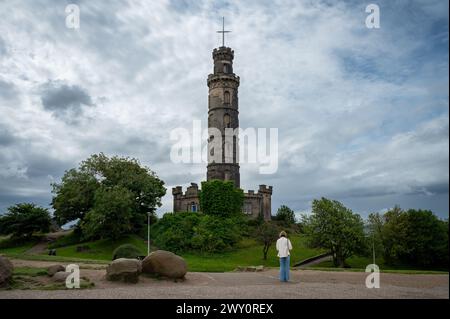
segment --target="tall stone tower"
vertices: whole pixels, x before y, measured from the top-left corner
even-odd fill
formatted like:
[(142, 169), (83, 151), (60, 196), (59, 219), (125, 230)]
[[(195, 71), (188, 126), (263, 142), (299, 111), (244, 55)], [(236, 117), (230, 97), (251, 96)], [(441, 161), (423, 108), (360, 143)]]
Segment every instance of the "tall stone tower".
[[(215, 129), (215, 133), (210, 132), (208, 140), (208, 152), (207, 181), (216, 179), (234, 181), (235, 186), (240, 188), (240, 171), (238, 154), (239, 140), (237, 131), (227, 137), (227, 129), (234, 130), (239, 128), (238, 107), (238, 88), (241, 80), (233, 72), (234, 51), (224, 45), (224, 34), (231, 31), (225, 31), (223, 19), (223, 30), (217, 32), (222, 33), (222, 46), (213, 50), (212, 56), (214, 61), (214, 67), (213, 74), (208, 75), (207, 84), (209, 89), (208, 104), (208, 129)], [(244, 193), (244, 200), (242, 212), (253, 219), (262, 216), (266, 220), (271, 220), (271, 208), (272, 186), (260, 185), (258, 191), (250, 190)], [(174, 212), (184, 212), (188, 211), (195, 212), (202, 211), (199, 198), (200, 191), (196, 183), (192, 183), (184, 194), (181, 186), (172, 187)]]
[[(233, 138), (232, 142), (225, 138), (225, 128), (235, 129), (239, 127), (238, 108), (238, 97), (239, 77), (233, 73), (233, 67), (234, 51), (230, 48), (223, 46), (213, 50), (214, 72), (208, 76), (207, 84), (209, 88), (208, 113), (208, 128), (215, 128), (219, 130), (222, 136), (222, 142), (219, 150), (214, 145), (214, 136), (210, 136), (208, 140), (208, 153), (207, 180), (217, 179), (234, 181), (235, 187), (240, 187), (240, 181), (239, 164), (237, 156), (238, 150), (238, 138), (237, 133)], [(215, 156), (216, 160), (212, 160)]]

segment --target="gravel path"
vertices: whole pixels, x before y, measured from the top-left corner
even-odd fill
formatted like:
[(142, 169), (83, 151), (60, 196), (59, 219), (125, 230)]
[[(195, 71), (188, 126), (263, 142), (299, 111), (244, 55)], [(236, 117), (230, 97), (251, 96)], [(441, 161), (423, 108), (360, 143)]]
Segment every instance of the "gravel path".
[[(261, 272), (197, 273), (191, 272), (186, 275), (186, 280), (179, 282), (153, 279), (141, 276), (140, 283), (134, 284), (113, 283), (105, 280), (105, 265), (81, 265), (81, 276), (87, 277), (96, 284), (94, 289), (46, 291), (26, 290), (0, 291), (0, 299), (13, 298), (155, 298), (179, 298), (183, 299), (198, 298), (202, 299), (211, 298), (217, 299), (226, 298), (373, 298), (449, 298), (449, 274), (439, 275), (417, 275), (382, 273), (380, 278), (381, 288), (377, 289), (369, 289), (365, 287), (366, 273), (358, 272), (343, 272), (303, 270), (291, 270), (291, 283), (280, 283), (277, 278), (279, 272), (275, 269), (271, 269)], [(16, 266), (44, 267), (52, 263), (45, 262), (12, 260)]]

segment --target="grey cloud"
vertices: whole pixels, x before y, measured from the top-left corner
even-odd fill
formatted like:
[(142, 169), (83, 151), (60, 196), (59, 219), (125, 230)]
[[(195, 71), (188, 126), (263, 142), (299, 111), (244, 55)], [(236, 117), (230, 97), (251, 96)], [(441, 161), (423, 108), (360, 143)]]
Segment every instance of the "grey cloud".
[(4, 81), (0, 79), (0, 99), (8, 100), (12, 100), (16, 98), (18, 94), (14, 84)]
[(16, 137), (7, 130), (7, 129), (0, 127), (0, 147), (4, 146), (8, 146), (13, 144), (14, 142), (18, 140), (18, 138)]
[(8, 49), (5, 42), (1, 36), (0, 37), (0, 58), (8, 53)]
[(51, 81), (42, 86), (41, 100), (42, 104), (46, 110), (50, 111), (58, 117), (69, 119), (69, 116), (77, 116), (81, 114), (83, 106), (94, 106), (91, 97), (85, 89), (77, 85), (68, 85), (63, 83)]

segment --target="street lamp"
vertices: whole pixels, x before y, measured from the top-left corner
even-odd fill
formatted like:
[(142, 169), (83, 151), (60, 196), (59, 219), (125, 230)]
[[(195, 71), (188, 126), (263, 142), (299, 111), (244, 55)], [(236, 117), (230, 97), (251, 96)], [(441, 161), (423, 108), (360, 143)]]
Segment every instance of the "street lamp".
[(151, 212), (148, 212), (148, 240), (147, 255), (151, 254), (150, 253), (150, 218)]

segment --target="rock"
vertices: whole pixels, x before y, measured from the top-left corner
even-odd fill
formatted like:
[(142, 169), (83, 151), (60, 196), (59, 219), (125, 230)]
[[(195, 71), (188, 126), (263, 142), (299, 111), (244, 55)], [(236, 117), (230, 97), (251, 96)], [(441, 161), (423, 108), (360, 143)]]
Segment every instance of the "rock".
[(257, 266), (255, 267), (255, 271), (259, 272), (264, 271), (264, 266), (262, 265)]
[(141, 261), (134, 259), (119, 258), (115, 260), (107, 267), (106, 272), (106, 276), (107, 280), (114, 281), (122, 281), (126, 282), (137, 283), (142, 269)]
[(69, 273), (71, 272), (59, 271), (53, 275), (52, 280), (58, 282), (65, 282), (67, 277), (71, 274)]
[(150, 274), (155, 274), (166, 277), (176, 279), (180, 278), (184, 278), (187, 271), (187, 264), (185, 260), (181, 257), (170, 252), (162, 250), (157, 250), (146, 257), (142, 262), (142, 272)]
[(47, 274), (50, 276), (52, 276), (58, 272), (65, 272), (65, 267), (61, 265), (52, 265), (47, 268)]
[(262, 265), (258, 265), (260, 266), (248, 266), (242, 267), (244, 266), (238, 266), (235, 270), (235, 271), (242, 272), (259, 272), (264, 271), (264, 266)]
[(14, 268), (12, 264), (7, 258), (0, 256), (0, 287), (5, 286), (9, 283), (12, 277)]

